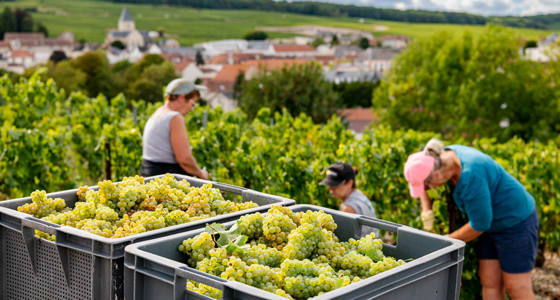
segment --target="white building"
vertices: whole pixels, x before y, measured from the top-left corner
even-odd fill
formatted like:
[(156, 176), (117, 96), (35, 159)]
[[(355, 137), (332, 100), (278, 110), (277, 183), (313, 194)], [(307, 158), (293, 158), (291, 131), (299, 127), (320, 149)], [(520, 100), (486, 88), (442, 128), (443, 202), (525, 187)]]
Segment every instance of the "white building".
[(544, 40), (539, 42), (537, 48), (526, 48), (524, 54), (525, 58), (531, 60), (539, 62), (548, 62), (551, 58), (554, 59), (558, 58), (560, 55), (559, 50), (558, 43), (557, 43), (560, 37), (557, 33), (552, 33)]
[(105, 44), (109, 45), (116, 41), (120, 41), (128, 48), (136, 47), (141, 48), (147, 47), (153, 43), (148, 30), (137, 30), (134, 21), (126, 7), (124, 7), (121, 13), (118, 23), (118, 29), (110, 29), (105, 40)]
[(362, 63), (367, 66), (369, 70), (376, 71), (383, 74), (391, 69), (393, 61), (396, 55), (398, 55), (402, 52), (399, 50), (387, 48), (369, 48), (359, 54), (359, 58)]

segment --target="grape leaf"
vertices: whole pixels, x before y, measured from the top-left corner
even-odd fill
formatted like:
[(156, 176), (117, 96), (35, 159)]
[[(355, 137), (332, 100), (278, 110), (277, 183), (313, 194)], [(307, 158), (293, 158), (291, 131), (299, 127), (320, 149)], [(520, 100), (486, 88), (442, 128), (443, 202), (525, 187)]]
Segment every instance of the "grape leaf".
[(377, 249), (368, 249), (370, 250), (366, 251), (366, 255), (370, 258), (375, 262), (382, 261), (384, 256), (383, 252), (381, 250)]
[(335, 289), (337, 289), (343, 286), (344, 280), (343, 282), (343, 278), (338, 278), (335, 283)]
[(206, 226), (205, 231), (210, 234), (214, 234), (214, 233), (222, 231), (226, 231), (227, 230), (222, 224), (216, 223), (212, 223), (214, 224), (208, 225)]

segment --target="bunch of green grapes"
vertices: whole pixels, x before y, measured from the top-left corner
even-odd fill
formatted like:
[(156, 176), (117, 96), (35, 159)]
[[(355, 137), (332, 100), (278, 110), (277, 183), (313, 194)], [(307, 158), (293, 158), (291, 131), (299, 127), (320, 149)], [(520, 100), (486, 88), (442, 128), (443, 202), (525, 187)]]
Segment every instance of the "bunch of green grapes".
[(249, 265), (255, 264), (259, 264), (264, 265), (271, 267), (279, 267), (283, 260), (282, 253), (275, 248), (270, 248), (263, 244), (259, 244), (249, 248), (246, 252), (240, 255), (240, 258)]
[(238, 211), (238, 209), (235, 203), (231, 201), (227, 200), (216, 200), (211, 203), (211, 210), (215, 212), (216, 212), (217, 215), (226, 214)]
[(112, 209), (106, 206), (100, 205), (99, 205), (95, 212), (95, 219), (110, 222), (115, 222), (119, 219), (118, 213), (117, 213)]
[(77, 219), (81, 220), (95, 218), (95, 216), (97, 208), (94, 202), (77, 202), (73, 212)]
[(69, 211), (64, 211), (60, 213), (52, 214), (41, 219), (55, 224), (56, 224), (64, 226), (68, 226), (75, 227), (77, 223), (81, 220), (72, 210), (67, 210)]
[(350, 276), (358, 276), (362, 278), (366, 278), (374, 275), (372, 268), (373, 263), (372, 259), (364, 255), (362, 255), (353, 251), (343, 256), (336, 256), (332, 258), (332, 262), (335, 266), (335, 268), (341, 271), (343, 275)]
[(250, 209), (259, 207), (257, 206), (259, 205), (255, 203), (250, 201), (250, 202), (235, 203), (235, 205), (237, 209), (237, 211), (241, 211)]
[(265, 239), (267, 239), (272, 247), (276, 247), (280, 250), (282, 249), (287, 241), (288, 235), (296, 228), (296, 224), (293, 221), (288, 215), (280, 213), (277, 209), (271, 209), (265, 216), (263, 222), (263, 226), (262, 228)]
[(105, 200), (99, 193), (99, 192), (91, 190), (87, 190), (84, 195), (83, 193), (84, 201), (87, 202), (93, 203), (96, 205), (102, 204), (105, 205), (107, 204), (101, 202)]
[(283, 280), (283, 274), (279, 268), (271, 268), (268, 266), (257, 264), (248, 265), (242, 260), (233, 256), (228, 260), (228, 267), (221, 273), (220, 277), (227, 280), (237, 281), (243, 283), (283, 296), (285, 295), (285, 291), (278, 292), (278, 290), (282, 290)]
[(203, 232), (203, 233), (192, 238), (183, 241), (181, 245), (179, 246), (179, 250), (184, 253), (190, 255), (188, 262), (191, 267), (196, 267), (197, 262), (202, 261), (204, 258), (209, 256), (208, 252), (214, 248), (216, 244), (213, 240), (211, 235), (207, 232)]
[(212, 275), (219, 276), (225, 271), (229, 264), (229, 258), (228, 254), (226, 250), (222, 248), (218, 248), (216, 249), (211, 249), (208, 253), (209, 257), (206, 257), (200, 261), (196, 262), (196, 269), (201, 271)]
[(174, 178), (171, 174), (167, 174), (163, 176), (164, 177), (154, 179), (153, 181), (156, 182), (161, 183), (174, 189), (178, 189), (182, 191), (186, 194), (190, 193), (191, 188), (190, 183), (184, 179), (180, 181), (177, 181), (175, 177)]
[(246, 236), (250, 239), (257, 239), (263, 236), (263, 223), (264, 217), (259, 213), (256, 213), (243, 216), (239, 219), (239, 223), (243, 230), (242, 234)]
[(343, 244), (338, 241), (338, 239), (334, 233), (323, 228), (320, 235), (320, 239), (313, 253), (318, 256), (325, 256), (329, 260), (336, 256), (341, 256), (347, 251)]
[(191, 202), (188, 209), (187, 208), (187, 213), (192, 217), (201, 216), (203, 215), (216, 216), (216, 213), (211, 210), (211, 205), (207, 201), (205, 202), (198, 202), (194, 201), (192, 202)]
[(88, 191), (89, 191), (89, 187), (86, 185), (87, 186), (83, 186), (79, 187), (77, 194), (79, 201), (85, 201), (85, 196)]
[(145, 186), (146, 192), (157, 201), (160, 202), (167, 194), (170, 187), (161, 182), (155, 180), (148, 182)]
[(164, 216), (165, 220), (166, 226), (172, 226), (182, 224), (189, 222), (189, 215), (186, 213), (180, 210), (176, 210)]
[(148, 198), (143, 200), (138, 206), (139, 209), (142, 210), (152, 211), (155, 210), (158, 205), (158, 203), (154, 197), (152, 196)]
[(286, 277), (284, 280), (284, 290), (289, 294), (297, 298), (310, 298), (329, 291), (335, 289), (336, 287), (337, 280), (340, 280), (343, 287), (351, 283), (350, 277), (346, 276), (339, 277), (339, 276), (331, 266), (327, 264), (316, 264), (313, 262), (306, 259), (304, 260), (295, 260), (285, 259), (280, 268)]
[(129, 185), (118, 189), (119, 193), (117, 205), (118, 209), (116, 210), (121, 216), (125, 214), (129, 211), (136, 206), (136, 204), (141, 202), (148, 197), (145, 189), (138, 185)]
[(367, 251), (371, 249), (381, 250), (383, 245), (383, 243), (381, 239), (376, 239), (375, 237), (375, 233), (371, 233), (357, 241), (357, 247), (359, 252), (365, 255)]
[(214, 299), (221, 299), (222, 297), (222, 291), (203, 284), (194, 282), (189, 280), (188, 282), (187, 280), (187, 289), (194, 292), (207, 296)]
[(283, 254), (286, 259), (306, 259), (312, 254), (319, 242), (323, 240), (323, 234), (324, 236), (323, 227), (332, 231), (336, 228), (336, 225), (332, 219), (332, 216), (326, 214), (322, 211), (311, 212), (313, 211), (308, 211), (301, 215), (300, 222), (301, 225), (291, 232), (288, 237), (288, 242), (282, 250)]
[(122, 181), (118, 184), (119, 187), (134, 186), (140, 185), (144, 185), (144, 178), (140, 176), (137, 175), (133, 177), (123, 177)]
[(112, 237), (116, 228), (113, 224), (104, 220), (97, 220), (87, 219), (81, 221), (76, 224), (76, 228), (108, 238)]
[(19, 207), (18, 206), (18, 211), (28, 214), (32, 215), (37, 218), (42, 218), (54, 213), (61, 212), (66, 206), (65, 200), (58, 198), (54, 199), (47, 198), (45, 191), (41, 191), (37, 190), (31, 194), (32, 202)]
[(186, 196), (186, 195), (183, 191), (179, 189), (172, 188), (167, 190), (167, 192), (162, 198), (159, 203), (169, 210), (172, 211), (180, 209), (182, 205), (182, 201)]

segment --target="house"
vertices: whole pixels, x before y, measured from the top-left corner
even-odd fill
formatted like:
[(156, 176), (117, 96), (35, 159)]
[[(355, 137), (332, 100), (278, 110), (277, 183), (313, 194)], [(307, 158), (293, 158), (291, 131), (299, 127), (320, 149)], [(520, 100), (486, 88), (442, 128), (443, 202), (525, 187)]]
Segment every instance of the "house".
[(354, 45), (339, 45), (334, 47), (334, 57), (340, 59), (352, 59), (356, 58), (364, 51), (361, 47)]
[(382, 75), (376, 71), (368, 70), (361, 68), (357, 68), (353, 69), (337, 69), (325, 72), (324, 75), (326, 80), (333, 83), (338, 84), (342, 83), (363, 82), (370, 82), (375, 83), (382, 79)]
[(279, 38), (271, 40), (272, 45), (273, 44), (287, 44), (306, 45), (312, 43), (313, 39), (314, 38), (310, 37), (296, 36), (297, 37), (283, 38)]
[(9, 51), (23, 50), (27, 51), (33, 55), (33, 60), (34, 64), (46, 63), (54, 51), (62, 51), (68, 56), (74, 49), (75, 45), (74, 36), (72, 32), (63, 32), (56, 38), (48, 38), (42, 33), (17, 33), (9, 32), (4, 34), (4, 39), (0, 48), (0, 52), (5, 54)]
[[(548, 62), (551, 58), (556, 59), (560, 56), (559, 50), (556, 46), (558, 41), (560, 37), (557, 33), (553, 32), (543, 40), (539, 42), (537, 48), (528, 48), (524, 49), (524, 57), (527, 59), (539, 62)], [(522, 48), (519, 52), (523, 52)]]
[(26, 50), (16, 50), (11, 52), (11, 53), (7, 59), (7, 63), (8, 67), (6, 69), (15, 73), (22, 74), (28, 68), (34, 65), (35, 63), (33, 54)]
[(343, 109), (338, 112), (338, 115), (343, 118), (344, 122), (348, 124), (348, 129), (357, 133), (362, 133), (366, 127), (375, 121), (379, 121), (380, 119), (378, 116), (374, 115), (372, 109), (368, 108), (353, 108), (349, 109)]
[(308, 45), (302, 45), (292, 44), (288, 45), (280, 44), (276, 44), (272, 47), (274, 47), (274, 56), (281, 57), (298, 57), (313, 56), (317, 54), (317, 50), (313, 47)]
[(109, 45), (116, 41), (120, 41), (128, 48), (132, 48), (136, 47), (143, 50), (149, 46), (154, 43), (152, 39), (149, 35), (149, 30), (137, 30), (136, 27), (135, 22), (126, 7), (124, 7), (121, 13), (120, 17), (118, 21), (118, 29), (113, 29), (109, 30), (105, 40), (105, 44)]
[(220, 54), (212, 58), (208, 63), (211, 64), (220, 64), (224, 65), (227, 64), (231, 65), (236, 64), (241, 64), (249, 60), (253, 60), (261, 58), (262, 55), (254, 53), (230, 53), (232, 52), (228, 53)]
[(396, 49), (384, 48), (368, 48), (359, 55), (359, 59), (364, 65), (368, 66), (369, 70), (373, 70), (378, 72), (382, 74), (391, 69), (394, 58), (401, 53), (401, 50)]
[(381, 47), (386, 48), (399, 49), (403, 49), (407, 47), (408, 43), (410, 43), (410, 39), (407, 37), (403, 35), (386, 35), (377, 39), (377, 40), (381, 45)]
[(248, 41), (240, 39), (231, 39), (227, 40), (211, 41), (192, 45), (194, 48), (201, 49), (210, 57), (213, 57), (222, 54), (231, 52), (234, 53), (240, 52), (247, 48)]

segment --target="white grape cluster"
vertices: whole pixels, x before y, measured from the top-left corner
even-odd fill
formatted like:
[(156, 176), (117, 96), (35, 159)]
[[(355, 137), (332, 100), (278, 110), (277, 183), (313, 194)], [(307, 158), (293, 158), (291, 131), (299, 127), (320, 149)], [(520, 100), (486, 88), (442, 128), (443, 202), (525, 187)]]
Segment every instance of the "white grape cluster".
[[(90, 190), (87, 186), (80, 187), (77, 192), (78, 200), (73, 209), (67, 208), (64, 199), (47, 199), (45, 191), (36, 191), (31, 194), (32, 202), (19, 207), (18, 211), (33, 215), (46, 221), (65, 226), (70, 226), (108, 238), (120, 238), (149, 231), (182, 224), (232, 212), (258, 207), (254, 202), (237, 203), (224, 199), (220, 191), (208, 183), (199, 188), (191, 187), (186, 180), (178, 181), (172, 175), (168, 174), (164, 176), (145, 183), (144, 178), (139, 176), (123, 178), (122, 182), (116, 183), (106, 180), (98, 183), (99, 191)], [(36, 231), (38, 237), (54, 241), (55, 237), (42, 232)]]
[[(232, 281), (236, 281), (256, 287), (289, 299), (308, 299), (351, 284), (404, 264), (404, 261), (384, 256), (382, 252), (382, 243), (373, 233), (359, 240), (351, 239), (346, 242), (340, 242), (334, 232), (337, 226), (332, 217), (322, 211), (293, 213), (288, 207), (273, 206), (266, 214), (255, 213), (241, 217), (237, 223), (242, 234), (248, 238), (247, 244), (239, 248), (232, 248), (218, 243), (222, 234), (231, 234), (230, 231), (218, 231), (215, 235), (205, 232), (183, 241), (178, 250), (188, 255), (188, 264), (200, 271)], [(287, 243), (280, 251), (278, 247), (278, 233), (287, 233)], [(367, 255), (379, 250), (381, 254), (380, 260), (375, 261)], [(203, 288), (200, 293), (217, 298)], [(272, 234), (276, 234), (276, 240), (272, 239)], [(191, 285), (193, 292), (196, 285)]]

